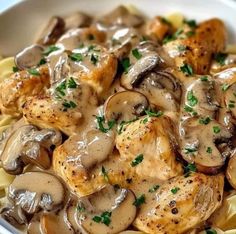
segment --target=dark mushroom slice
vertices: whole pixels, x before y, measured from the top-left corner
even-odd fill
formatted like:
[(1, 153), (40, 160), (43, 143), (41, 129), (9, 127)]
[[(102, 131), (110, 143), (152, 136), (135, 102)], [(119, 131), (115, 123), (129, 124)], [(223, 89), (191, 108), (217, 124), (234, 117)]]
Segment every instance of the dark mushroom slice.
[(130, 27), (136, 27), (141, 26), (144, 22), (144, 21), (143, 17), (137, 15), (130, 12), (126, 7), (122, 6), (119, 6), (106, 15), (99, 19), (99, 22), (103, 24), (108, 26), (117, 25), (124, 25)]
[(28, 223), (25, 213), (21, 208), (22, 207), (17, 206), (13, 206), (11, 207), (4, 207), (1, 211), (1, 217), (11, 224), (12, 225), (18, 228), (19, 228)]
[(92, 22), (92, 17), (82, 12), (74, 12), (74, 13), (67, 15), (69, 16), (64, 17), (65, 25), (66, 30), (72, 29), (72, 28), (89, 27)]
[(123, 121), (130, 121), (136, 119), (140, 116), (146, 112), (144, 112), (147, 108), (148, 110), (149, 104), (147, 98), (142, 94), (138, 92), (132, 91), (123, 91), (115, 94), (109, 97), (105, 103), (104, 106), (105, 120), (110, 121), (114, 120), (119, 123)]
[(236, 189), (236, 154), (234, 154), (230, 159), (228, 163), (227, 169), (226, 172), (226, 176), (228, 181), (233, 188)]
[(225, 127), (221, 125), (216, 121), (212, 119), (209, 123), (203, 124), (199, 123), (199, 119), (195, 118), (189, 118), (182, 121), (180, 125), (180, 140), (181, 154), (184, 159), (189, 163), (195, 164), (198, 170), (205, 173), (213, 174), (217, 172), (224, 164), (227, 157), (230, 156), (230, 146), (227, 145), (231, 143), (230, 142), (231, 134)]
[(43, 56), (43, 50), (42, 46), (36, 44), (26, 48), (22, 51), (18, 53), (15, 57), (15, 63), (17, 67), (21, 70), (23, 70), (38, 66)]
[(81, 198), (79, 200), (78, 207), (82, 207), (82, 212), (78, 212), (78, 217), (79, 221), (84, 229), (90, 233), (93, 234), (101, 233), (106, 234), (114, 234), (124, 230), (132, 223), (136, 215), (136, 208), (133, 204), (135, 201), (135, 196), (130, 190), (126, 189), (115, 189), (112, 185), (108, 185), (102, 189), (102, 190), (87, 197)]
[(65, 29), (65, 24), (64, 20), (60, 17), (55, 16), (51, 18), (46, 26), (42, 32), (38, 40), (36, 41), (40, 44), (45, 45), (49, 45), (54, 44), (63, 33), (64, 33)]
[(13, 182), (9, 187), (8, 194), (9, 199), (15, 204), (22, 208), (26, 213), (31, 214), (35, 213), (41, 209), (48, 211), (56, 210), (61, 208), (65, 197), (65, 190), (62, 184), (59, 179), (52, 175), (47, 173), (41, 172), (29, 172), (16, 176)]
[(167, 71), (163, 70), (163, 71), (150, 72), (149, 74), (144, 77), (140, 84), (136, 86), (135, 90), (136, 90), (142, 93), (148, 98), (149, 102), (157, 106), (169, 111), (178, 111), (182, 93), (182, 88), (180, 83), (176, 77), (171, 73)]
[(45, 129), (40, 131), (32, 125), (24, 125), (13, 131), (6, 139), (5, 144), (2, 145), (1, 154), (1, 158), (2, 166), (7, 173), (14, 174), (20, 174), (23, 170), (24, 166), (30, 163), (34, 164), (44, 169), (49, 168), (51, 163), (50, 161), (49, 154), (51, 151), (51, 147), (61, 144), (62, 139), (61, 135), (58, 131), (50, 129)]
[(235, 119), (236, 117), (236, 95), (235, 97), (236, 93), (236, 83), (233, 83), (233, 84), (229, 86), (227, 90), (225, 92), (225, 103), (226, 107), (231, 114), (232, 114)]
[[(206, 78), (206, 80), (202, 80), (202, 77), (201, 78), (197, 79), (192, 79), (192, 81), (190, 77), (188, 84), (186, 86), (186, 91), (184, 95), (184, 106), (183, 104), (185, 114), (191, 114), (195, 113), (195, 115), (203, 116), (204, 117), (208, 116), (212, 118), (215, 118), (216, 113), (219, 108), (220, 104), (219, 95), (217, 95), (217, 85), (213, 79), (209, 76), (204, 76), (203, 78)], [(188, 108), (187, 109), (192, 109), (192, 111), (186, 111), (186, 105)]]

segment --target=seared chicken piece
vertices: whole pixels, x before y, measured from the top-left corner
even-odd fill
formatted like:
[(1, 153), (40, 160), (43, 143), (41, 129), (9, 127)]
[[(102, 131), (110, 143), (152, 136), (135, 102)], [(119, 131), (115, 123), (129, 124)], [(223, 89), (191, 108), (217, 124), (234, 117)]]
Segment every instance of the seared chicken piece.
[(169, 53), (170, 56), (175, 58), (176, 64), (179, 68), (180, 67), (185, 64), (191, 65), (193, 69), (195, 74), (206, 74), (209, 70), (213, 54), (217, 53), (224, 50), (225, 45), (226, 41), (226, 29), (223, 22), (220, 20), (215, 18), (202, 22), (194, 31), (190, 28), (181, 32), (177, 39), (169, 42), (164, 45), (165, 50)]
[(0, 109), (3, 114), (8, 114), (16, 117), (22, 115), (22, 107), (25, 102), (27, 97), (32, 96), (39, 95), (37, 94), (43, 93), (44, 89), (49, 87), (49, 80), (50, 80), (47, 66), (43, 66), (38, 69), (39, 75), (33, 75), (26, 71), (22, 71), (15, 73), (9, 78), (0, 83)]
[[(108, 154), (112, 151), (109, 141), (99, 142), (102, 146), (100, 151), (95, 154), (91, 153), (96, 151), (87, 150), (91, 147), (88, 140), (84, 140), (85, 144), (81, 144), (81, 137), (77, 135), (72, 136), (54, 151), (53, 158), (53, 167), (55, 172), (65, 180), (76, 194), (80, 196), (85, 196), (101, 189), (107, 183), (114, 184), (118, 184), (125, 188), (129, 188), (140, 181), (153, 180), (157, 181), (166, 180), (182, 173), (182, 169), (180, 163), (176, 162), (174, 152), (171, 141), (172, 127), (170, 121), (167, 117), (155, 118), (149, 118), (145, 117), (130, 124), (125, 131), (116, 137), (117, 145), (122, 155), (116, 153)], [(86, 166), (85, 159), (86, 157), (95, 162), (90, 166)], [(82, 148), (87, 149), (86, 153), (80, 149)], [(143, 124), (145, 118), (149, 121)], [(96, 139), (105, 139), (100, 136)], [(88, 149), (84, 146), (88, 144)], [(97, 161), (98, 156), (101, 160)], [(140, 160), (143, 156), (142, 162)], [(134, 163), (138, 161), (140, 163)]]
[[(96, 94), (90, 86), (86, 84), (77, 84), (77, 87), (73, 89), (68, 89), (60, 92), (66, 92), (65, 96), (61, 97), (55, 96), (61, 94), (56, 90), (54, 95), (44, 95), (32, 97), (28, 98), (23, 108), (23, 113), (25, 118), (28, 122), (37, 126), (41, 128), (53, 128), (58, 129), (68, 135), (71, 135), (76, 132), (80, 126), (88, 121), (88, 118), (95, 109), (97, 105), (97, 101)], [(56, 87), (61, 87), (60, 85)]]
[(157, 178), (161, 180), (166, 180), (181, 174), (182, 172), (181, 164), (176, 161), (174, 146), (175, 145), (174, 132), (174, 128), (170, 119), (166, 116), (161, 117), (160, 118), (143, 116), (141, 119), (126, 125), (125, 125), (121, 134), (117, 135), (116, 142), (116, 146), (120, 153), (122, 158), (126, 160), (130, 163), (139, 155), (142, 155), (143, 159), (141, 163), (134, 167), (135, 170), (138, 175), (143, 178), (151, 177), (153, 178)]
[(134, 226), (145, 233), (160, 234), (181, 234), (193, 228), (209, 218), (212, 213), (221, 205), (223, 195), (224, 179), (224, 175), (210, 176), (198, 173), (191, 173), (188, 177), (184, 176), (178, 176), (168, 181), (161, 185), (157, 192), (152, 194), (152, 197), (146, 200), (146, 202), (140, 206), (140, 210), (134, 223)]

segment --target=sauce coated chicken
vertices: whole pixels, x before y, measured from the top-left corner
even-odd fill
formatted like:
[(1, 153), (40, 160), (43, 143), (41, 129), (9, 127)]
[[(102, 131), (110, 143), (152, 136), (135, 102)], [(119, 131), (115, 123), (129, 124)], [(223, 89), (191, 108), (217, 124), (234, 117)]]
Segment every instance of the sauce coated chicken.
[(236, 96), (235, 75), (236, 64), (235, 56), (224, 53), (227, 37), (227, 31), (223, 22), (216, 18), (197, 23), (193, 20), (184, 19), (181, 27), (177, 28), (166, 19), (160, 16), (150, 19), (139, 16), (121, 6), (103, 17), (96, 19), (79, 12), (64, 17), (53, 17), (48, 23), (35, 44), (24, 49), (15, 56), (15, 73), (0, 83), (0, 113), (14, 116), (18, 120), (2, 133), (0, 144), (0, 159), (2, 168), (8, 173), (15, 176), (9, 186), (7, 194), (8, 200), (1, 210), (1, 216), (24, 233), (33, 234), (115, 234), (132, 229), (134, 233), (161, 234), (178, 234), (197, 233), (210, 227), (210, 221), (216, 210), (222, 206), (227, 181), (227, 188), (236, 189), (235, 125), (235, 108)]

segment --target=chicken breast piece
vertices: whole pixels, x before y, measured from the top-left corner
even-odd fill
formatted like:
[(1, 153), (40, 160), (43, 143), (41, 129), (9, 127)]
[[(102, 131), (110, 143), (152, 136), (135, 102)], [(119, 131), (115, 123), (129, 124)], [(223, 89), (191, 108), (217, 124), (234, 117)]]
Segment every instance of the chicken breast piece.
[(189, 230), (209, 218), (212, 213), (221, 205), (223, 195), (224, 179), (224, 175), (209, 176), (199, 173), (191, 173), (188, 177), (184, 176), (178, 176), (164, 183), (145, 203), (141, 205), (140, 211), (137, 216), (136, 220), (134, 222), (134, 226), (145, 233), (160, 234), (180, 234)]
[(34, 96), (44, 92), (45, 89), (49, 87), (50, 80), (47, 66), (43, 66), (38, 69), (39, 75), (33, 75), (26, 71), (22, 71), (15, 73), (9, 78), (0, 83), (0, 109), (3, 114), (7, 114), (18, 117), (22, 114), (22, 107), (25, 102), (27, 97)]
[(71, 135), (76, 132), (77, 132), (78, 128), (87, 123), (92, 112), (96, 109), (97, 105), (97, 100), (96, 95), (94, 91), (89, 85), (85, 84), (77, 84), (77, 87), (73, 89), (69, 89), (61, 92), (66, 92), (64, 97), (57, 97), (58, 93), (51, 94), (32, 97), (28, 98), (23, 108), (24, 117), (28, 122), (41, 128), (53, 128), (61, 130), (64, 134)]
[(174, 132), (174, 128), (170, 119), (166, 116), (158, 117), (160, 118), (144, 116), (138, 120), (129, 124), (125, 125), (121, 134), (117, 135), (116, 142), (116, 146), (120, 153), (122, 158), (128, 161), (129, 165), (138, 157), (143, 158), (142, 162), (135, 166), (134, 168), (137, 174), (142, 178), (149, 178), (147, 177), (156, 178), (162, 180), (166, 180), (181, 174), (182, 172), (182, 168), (180, 163), (176, 161), (174, 146), (175, 144)]
[[(194, 32), (190, 27), (187, 31), (185, 30), (179, 35), (177, 39), (169, 42), (164, 45), (165, 50), (169, 53), (170, 56), (175, 58), (176, 65), (179, 67), (184, 64), (188, 64), (192, 66), (194, 73), (199, 74), (205, 74), (209, 71), (212, 57), (212, 55), (219, 52), (224, 50), (225, 45), (226, 41), (226, 29), (224, 23), (220, 20), (216, 18), (201, 22)], [(188, 32), (193, 32), (189, 36)], [(178, 48), (186, 48), (182, 50)]]

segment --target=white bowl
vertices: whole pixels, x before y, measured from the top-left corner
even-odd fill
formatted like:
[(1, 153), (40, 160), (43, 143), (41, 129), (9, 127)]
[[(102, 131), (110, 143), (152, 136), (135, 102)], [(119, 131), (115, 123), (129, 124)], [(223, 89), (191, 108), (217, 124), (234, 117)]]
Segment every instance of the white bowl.
[(24, 47), (32, 43), (38, 30), (45, 24), (52, 15), (63, 15), (78, 10), (84, 11), (94, 16), (98, 16), (103, 14), (120, 4), (130, 5), (131, 4), (135, 6), (146, 15), (151, 17), (158, 14), (164, 14), (172, 12), (183, 12), (187, 17), (201, 20), (213, 17), (218, 17), (224, 20), (229, 30), (229, 38), (230, 42), (236, 42), (236, 30), (233, 30), (235, 23), (236, 1), (230, 0), (199, 0), (195, 1), (187, 0), (42, 0), (24, 0), (0, 14), (0, 54), (5, 56), (14, 54)]

